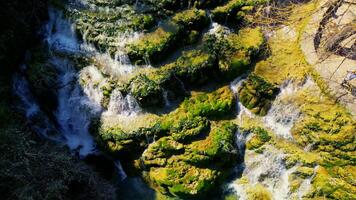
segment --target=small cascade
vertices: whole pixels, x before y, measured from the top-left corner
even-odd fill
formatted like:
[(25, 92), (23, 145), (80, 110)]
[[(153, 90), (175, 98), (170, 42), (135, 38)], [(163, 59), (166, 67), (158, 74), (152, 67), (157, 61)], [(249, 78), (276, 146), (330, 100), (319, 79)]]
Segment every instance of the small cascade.
[(300, 88), (296, 87), (291, 81), (288, 81), (281, 86), (281, 91), (276, 98), (273, 103), (270, 109), (265, 117), (262, 118), (266, 126), (272, 129), (275, 134), (279, 136), (291, 140), (292, 136), (290, 132), (295, 122), (300, 118), (301, 114), (298, 107), (291, 101), (289, 101), (290, 97), (297, 92)]
[(245, 75), (243, 75), (238, 77), (230, 83), (230, 88), (235, 95), (237, 100), (236, 106), (236, 110), (238, 114), (237, 117), (238, 120), (241, 124), (242, 122), (242, 117), (244, 116), (248, 116), (251, 118), (255, 117), (253, 116), (255, 115), (251, 112), (240, 103), (238, 99), (239, 96), (238, 91), (240, 86), (241, 88), (242, 83), (245, 79), (246, 78)]
[(80, 84), (85, 94), (90, 100), (91, 101), (99, 107), (101, 106), (101, 103), (104, 97), (102, 89), (107, 83), (107, 81), (99, 70), (95, 67), (91, 65), (84, 68), (79, 72), (79, 78), (81, 83)]
[(212, 21), (210, 22), (212, 22), (209, 31), (208, 29), (208, 34), (210, 34), (218, 36), (223, 36), (227, 35), (231, 33), (231, 30), (227, 27)]
[(171, 106), (171, 103), (168, 98), (168, 91), (164, 90), (166, 91), (163, 91), (163, 96), (166, 108), (167, 107)]
[(296, 169), (296, 167), (291, 168), (287, 169), (284, 164), (284, 154), (271, 146), (267, 147), (262, 154), (258, 154), (253, 151), (247, 150), (245, 156), (245, 167), (241, 179), (234, 182), (230, 186), (236, 193), (238, 195), (240, 200), (248, 199), (248, 191), (260, 184), (271, 194), (273, 199), (283, 200), (284, 199), (289, 199), (290, 195), (289, 182), (289, 175), (293, 173)]
[[(66, 143), (70, 149), (78, 151), (80, 156), (85, 156), (95, 151), (95, 145), (93, 139), (88, 131), (90, 124), (92, 118), (99, 114), (101, 110), (100, 104), (100, 100), (102, 97), (95, 92), (95, 88), (90, 84), (86, 87), (82, 88), (76, 80), (77, 78), (75, 71), (70, 64), (66, 65), (62, 62), (57, 62), (56, 66), (62, 70), (58, 78), (58, 82), (65, 86), (58, 90), (58, 107), (55, 113), (55, 115), (60, 126), (61, 131), (66, 139)], [(86, 94), (92, 95), (90, 97)]]
[(131, 95), (130, 94), (125, 96), (121, 95), (123, 94), (117, 89), (114, 89), (111, 95), (110, 100), (108, 107), (108, 110), (104, 113), (107, 115), (120, 115), (127, 116), (136, 115), (140, 113), (141, 109), (135, 98)]
[(80, 46), (78, 41), (76, 37), (75, 31), (73, 25), (68, 21), (63, 19), (63, 15), (62, 13), (51, 8), (49, 10), (49, 21), (44, 28), (45, 29), (44, 31), (45, 41), (49, 46), (49, 47), (54, 49), (54, 50), (62, 52), (62, 51), (67, 52), (76, 52), (80, 50)]
[(280, 92), (272, 104), (271, 108), (267, 114), (263, 119), (264, 124), (269, 128), (278, 136), (282, 137), (286, 139), (292, 139), (291, 130), (295, 123), (302, 117), (300, 111), (298, 107), (295, 103), (295, 100), (293, 99), (298, 92), (309, 88), (309, 87), (315, 83), (313, 81), (309, 76), (303, 84), (297, 84), (292, 81), (287, 81), (281, 86), (281, 90)]
[[(30, 91), (26, 79), (20, 75), (14, 76), (14, 88), (21, 101), (21, 108), (29, 119), (43, 122), (36, 127), (41, 134), (47, 137), (54, 134), (53, 132), (61, 133), (61, 137), (71, 150), (76, 152), (83, 157), (97, 151), (92, 137), (89, 132), (89, 127), (92, 119), (99, 117), (104, 110), (101, 105), (104, 97), (102, 89), (108, 82), (108, 78), (102, 73), (112, 74), (116, 76), (126, 75), (132, 71), (134, 67), (130, 62), (127, 56), (118, 50), (114, 60), (107, 54), (98, 52), (93, 46), (85, 43), (80, 43), (76, 37), (74, 26), (69, 21), (65, 20), (62, 13), (54, 9), (50, 8), (49, 13), (49, 21), (43, 29), (44, 40), (53, 56), (47, 61), (58, 70), (57, 82), (61, 87), (57, 88), (58, 102), (58, 107), (53, 112), (55, 118), (57, 129), (52, 126), (50, 122), (41, 111)], [(119, 114), (129, 115), (140, 112), (140, 108), (134, 98), (130, 94), (124, 97), (115, 90), (110, 98), (109, 108), (108, 112), (116, 115)], [(96, 65), (90, 65), (83, 68), (78, 72), (73, 64), (64, 56), (69, 54), (83, 55), (87, 54), (95, 58)], [(122, 38), (123, 44), (133, 39), (138, 35), (133, 33), (132, 37), (126, 37)], [(59, 52), (61, 56), (57, 56)]]

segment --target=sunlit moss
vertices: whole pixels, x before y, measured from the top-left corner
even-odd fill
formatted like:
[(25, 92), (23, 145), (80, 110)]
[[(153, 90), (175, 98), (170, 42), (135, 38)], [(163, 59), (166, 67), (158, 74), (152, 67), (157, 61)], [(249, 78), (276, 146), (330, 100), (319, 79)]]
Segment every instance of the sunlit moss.
[(257, 199), (262, 200), (270, 200), (272, 199), (272, 195), (270, 191), (260, 184), (256, 184), (256, 185), (252, 187), (252, 186), (248, 188), (246, 192), (247, 194), (247, 199), (249, 200), (253, 200)]
[(254, 150), (258, 149), (263, 146), (263, 145), (271, 140), (271, 137), (267, 131), (259, 127), (252, 129), (251, 133), (249, 134), (253, 134), (251, 138), (247, 141), (246, 146), (246, 148), (250, 150)]
[(330, 175), (328, 171), (323, 167), (318, 167), (316, 174), (312, 180), (313, 191), (307, 196), (312, 198), (320, 196), (320, 197), (324, 197), (332, 199), (355, 199), (356, 197), (356, 190), (354, 186), (348, 183), (342, 179), (340, 178), (335, 178), (331, 176)]
[(266, 81), (261, 77), (254, 74), (250, 74), (246, 81), (243, 82), (242, 85), (239, 90), (239, 99), (242, 104), (247, 108), (251, 110), (254, 113), (262, 116), (266, 115), (272, 104), (272, 102), (276, 96), (279, 90), (278, 88)]
[(144, 35), (142, 38), (127, 45), (127, 51), (130, 59), (138, 64), (144, 64), (144, 62), (151, 62), (156, 63), (166, 56), (173, 48), (174, 45), (176, 48), (178, 43), (180, 47), (182, 42), (183, 41), (190, 41), (186, 39), (190, 37), (194, 30), (199, 31), (205, 27), (208, 22), (206, 13), (202, 10), (194, 9), (191, 9), (180, 12), (173, 16), (171, 20), (167, 20), (162, 26), (163, 27), (158, 27), (155, 31)]

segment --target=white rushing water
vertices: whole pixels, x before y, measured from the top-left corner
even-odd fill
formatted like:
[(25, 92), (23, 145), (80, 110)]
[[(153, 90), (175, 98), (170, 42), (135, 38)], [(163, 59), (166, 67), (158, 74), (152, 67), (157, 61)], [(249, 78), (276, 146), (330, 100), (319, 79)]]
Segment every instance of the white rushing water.
[[(307, 178), (301, 182), (300, 186), (295, 191), (291, 191), (289, 179), (290, 175), (296, 171), (298, 164), (288, 169), (285, 164), (285, 156), (283, 152), (270, 145), (266, 145), (261, 155), (252, 150), (240, 151), (244, 156), (243, 162), (238, 164), (236, 168), (237, 173), (242, 175), (240, 178), (229, 184), (228, 188), (232, 189), (238, 197), (238, 199), (242, 200), (254, 198), (250, 192), (259, 191), (258, 187), (263, 187), (266, 193), (276, 200), (301, 199), (309, 190), (311, 185), (310, 182), (312, 178)], [(267, 115), (263, 117), (259, 117), (253, 114), (237, 100), (237, 114), (238, 123), (243, 123), (244, 117), (259, 119), (265, 127), (270, 129), (273, 134), (284, 139), (293, 140), (291, 130), (294, 125), (302, 116), (300, 109), (295, 102), (295, 98), (299, 92), (315, 87), (314, 81), (309, 77), (302, 84), (298, 84), (292, 81), (287, 81), (280, 87), (281, 91), (274, 101)], [(230, 88), (238, 98), (238, 90), (244, 80), (244, 77), (240, 77), (231, 82)], [(238, 149), (242, 149), (243, 144), (251, 138), (251, 134), (246, 137), (244, 134), (237, 134), (237, 145)]]
[(315, 84), (312, 78), (308, 77), (302, 84), (298, 84), (294, 82), (289, 80), (282, 84), (280, 88), (280, 93), (278, 94), (266, 116), (263, 117), (263, 121), (266, 127), (270, 128), (273, 132), (275, 134), (280, 137), (287, 139), (292, 139), (291, 130), (296, 122), (302, 117), (301, 112), (297, 105), (296, 105), (294, 97), (301, 91), (306, 90)]
[(263, 153), (259, 154), (254, 152), (250, 150), (246, 150), (245, 155), (244, 169), (241, 178), (230, 184), (229, 187), (235, 191), (237, 195), (239, 200), (244, 200), (251, 199), (252, 193), (256, 191), (262, 192), (255, 187), (262, 186), (266, 189), (265, 193), (273, 199), (278, 200), (286, 200), (295, 198), (300, 199), (305, 195), (310, 188), (310, 182), (311, 178), (304, 179), (296, 191), (291, 190), (289, 178), (291, 174), (295, 172), (298, 166), (297, 165), (291, 168), (286, 168), (284, 161), (286, 156), (280, 151), (276, 149), (272, 146), (267, 146)]
[[(59, 131), (70, 149), (76, 152), (83, 157), (96, 151), (95, 143), (89, 132), (89, 127), (92, 119), (100, 117), (103, 112), (107, 115), (120, 115), (120, 117), (140, 113), (141, 109), (134, 98), (130, 95), (123, 96), (118, 90), (114, 90), (110, 98), (107, 111), (101, 106), (104, 98), (103, 91), (103, 87), (109, 83), (109, 78), (124, 76), (133, 71), (134, 67), (130, 62), (127, 56), (120, 49), (116, 52), (114, 60), (108, 53), (100, 53), (91, 45), (86, 43), (84, 37), (84, 42), (81, 42), (77, 39), (74, 25), (64, 18), (62, 13), (56, 10), (50, 8), (49, 15), (49, 21), (44, 28), (45, 41), (52, 55), (48, 62), (58, 70), (57, 82), (58, 86), (56, 93), (58, 98), (58, 107), (53, 113), (56, 119), (58, 128), (53, 128)], [(28, 118), (32, 118), (40, 113), (44, 116), (30, 91), (25, 77), (19, 74), (14, 79), (14, 89), (21, 101), (21, 108), (26, 114)], [(95, 59), (96, 65), (90, 65), (83, 68), (78, 72), (72, 62), (65, 58), (65, 55), (76, 55), (80, 56), (84, 54), (90, 56)], [(131, 35), (124, 34), (118, 47), (121, 47), (139, 36), (134, 33)], [(42, 128), (41, 133), (48, 138), (49, 127), (53, 127), (48, 120), (41, 124), (47, 124), (48, 127)], [(108, 73), (111, 77), (104, 75)]]

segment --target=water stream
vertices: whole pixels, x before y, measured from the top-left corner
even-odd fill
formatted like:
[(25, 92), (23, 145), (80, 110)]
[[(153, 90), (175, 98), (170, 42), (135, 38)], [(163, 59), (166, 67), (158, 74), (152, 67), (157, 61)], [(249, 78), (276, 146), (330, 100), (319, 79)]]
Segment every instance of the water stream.
[[(139, 113), (141, 109), (133, 97), (129, 95), (123, 97), (120, 92), (114, 90), (109, 102), (107, 110), (103, 108), (102, 103), (104, 97), (102, 87), (109, 82), (109, 77), (104, 74), (109, 74), (116, 78), (132, 72), (134, 68), (130, 63), (126, 55), (118, 51), (114, 59), (110, 57), (107, 53), (100, 53), (92, 45), (85, 43), (85, 35), (82, 43), (78, 40), (72, 23), (65, 19), (62, 13), (50, 7), (49, 12), (49, 20), (43, 29), (44, 43), (52, 55), (48, 61), (58, 72), (57, 77), (57, 83), (60, 87), (56, 91), (58, 103), (58, 107), (53, 112), (56, 122), (52, 124), (40, 109), (40, 107), (30, 90), (30, 86), (22, 72), (15, 75), (13, 84), (14, 90), (20, 101), (19, 108), (25, 113), (27, 117), (32, 123), (37, 132), (48, 138), (57, 140), (65, 144), (75, 153), (83, 158), (91, 154), (95, 154), (98, 152), (93, 138), (89, 131), (89, 127), (92, 119), (99, 117), (104, 113), (112, 115), (119, 115), (122, 117), (135, 113)], [(93, 65), (86, 66), (79, 71), (77, 70), (77, 66), (63, 55), (91, 55), (101, 65), (100, 69)], [(120, 179), (123, 180), (127, 177), (121, 166), (120, 161), (115, 162)], [(129, 38), (126, 34), (122, 39), (122, 45), (133, 38), (137, 37), (137, 33), (133, 33)]]
[[(286, 155), (281, 151), (277, 149), (272, 145), (265, 145), (262, 153), (257, 153), (253, 150), (246, 150), (240, 146), (250, 139), (252, 135), (239, 133), (237, 135), (238, 147), (244, 151), (239, 153), (244, 156), (242, 163), (238, 164), (235, 170), (242, 176), (228, 185), (228, 189), (232, 190), (236, 194), (240, 200), (252, 199), (251, 191), (259, 191), (258, 187), (262, 185), (266, 189), (265, 193), (273, 199), (279, 200), (296, 198), (301, 199), (307, 193), (311, 186), (310, 182), (311, 178), (304, 179), (296, 191), (291, 191), (290, 185), (289, 176), (296, 171), (298, 165), (288, 168), (286, 167), (285, 160)], [(280, 91), (267, 115), (263, 117), (258, 117), (252, 113), (239, 102), (237, 102), (237, 114), (238, 123), (243, 123), (244, 117), (253, 118), (261, 121), (264, 126), (272, 131), (275, 136), (288, 140), (293, 140), (291, 130), (294, 125), (302, 116), (299, 108), (293, 101), (298, 92), (308, 89), (315, 84), (309, 76), (302, 84), (298, 84), (292, 81), (287, 81), (280, 87)], [(230, 85), (231, 90), (238, 96), (238, 90), (244, 80), (243, 76), (233, 80)]]

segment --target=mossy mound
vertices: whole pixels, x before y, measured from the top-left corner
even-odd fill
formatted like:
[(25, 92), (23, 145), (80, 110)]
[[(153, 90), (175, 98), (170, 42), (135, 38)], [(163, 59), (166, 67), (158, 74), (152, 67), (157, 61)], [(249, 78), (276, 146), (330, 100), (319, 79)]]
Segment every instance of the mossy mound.
[(133, 78), (124, 88), (127, 88), (127, 92), (133, 94), (133, 95), (143, 107), (147, 107), (157, 105), (162, 105), (163, 101), (163, 90), (170, 90), (171, 94), (180, 95), (184, 95), (184, 83), (189, 84), (201, 84), (207, 81), (215, 67), (213, 57), (201, 51), (193, 50), (184, 53), (176, 62), (166, 65), (157, 70), (154, 70), (145, 74), (141, 74)]
[(268, 2), (265, 0), (229, 0), (225, 5), (219, 6), (212, 10), (212, 17), (214, 21), (224, 24), (226, 23), (230, 23), (233, 21), (238, 21), (242, 20), (246, 13), (247, 12), (253, 10), (253, 6), (263, 3)]
[(247, 79), (248, 80), (244, 81), (239, 89), (239, 99), (242, 104), (247, 108), (251, 110), (255, 114), (263, 116), (267, 114), (268, 111), (272, 104), (272, 102), (275, 98), (279, 90), (278, 88), (271, 84), (267, 82), (261, 77), (254, 74), (250, 74)]
[(211, 55), (215, 56), (218, 61), (219, 69), (219, 77), (224, 81), (229, 81), (244, 73), (249, 69), (251, 62), (262, 54), (263, 54), (266, 48), (265, 45), (265, 39), (260, 28), (242, 28), (237, 34), (233, 33), (224, 34), (223, 30), (219, 30), (214, 34), (209, 34), (205, 36), (204, 41), (205, 44), (204, 47)]
[(208, 18), (205, 11), (196, 9), (190, 9), (178, 13), (174, 15), (171, 19), (166, 21), (162, 26), (157, 28), (154, 32), (149, 33), (145, 35), (138, 40), (128, 44), (126, 47), (128, 55), (132, 61), (138, 64), (148, 64), (147, 62), (157, 63), (163, 59), (167, 54), (173, 50), (173, 47), (176, 48), (182, 44), (182, 41), (191, 41), (186, 39), (193, 33), (197, 33), (201, 30), (208, 25)]
[[(214, 122), (210, 120), (226, 118), (233, 113), (235, 102), (234, 96), (230, 88), (226, 86), (210, 93), (195, 93), (189, 98), (184, 101), (175, 111), (163, 116), (154, 124), (147, 128), (140, 128), (127, 134), (118, 127), (109, 127), (104, 124), (93, 124), (93, 127), (99, 129), (96, 132), (97, 138), (100, 144), (115, 156), (127, 160), (143, 173), (145, 178), (154, 185), (157, 190), (168, 195), (178, 196), (182, 198), (203, 196), (210, 190), (216, 188), (217, 184), (221, 183), (222, 178), (228, 174), (230, 168), (234, 165), (231, 161), (237, 159), (237, 151), (235, 145), (235, 134), (237, 126), (229, 122)], [(152, 138), (155, 138), (155, 142), (150, 143)], [(141, 159), (137, 158), (142, 154)]]
[(126, 32), (143, 31), (155, 26), (155, 20), (152, 15), (139, 13), (131, 6), (126, 4), (119, 7), (109, 9), (105, 9), (105, 7), (100, 7), (100, 2), (99, 5), (94, 4), (99, 8), (95, 9), (92, 9), (88, 7), (69, 7), (64, 10), (66, 16), (74, 22), (77, 32), (84, 37), (86, 41), (95, 45), (100, 50), (104, 52), (108, 52), (114, 56), (120, 45), (120, 39)]
[(347, 182), (347, 178), (355, 178), (355, 166), (348, 166), (347, 169), (351, 171), (345, 172), (344, 170), (339, 168), (338, 171), (333, 171), (329, 169), (329, 170), (323, 167), (318, 167), (316, 173), (311, 182), (313, 186), (312, 192), (309, 193), (307, 197), (311, 198), (315, 198), (322, 197), (329, 199), (340, 199), (344, 200), (349, 199), (356, 199), (356, 190), (353, 182)]
[(211, 127), (211, 131), (207, 134), (206, 138), (201, 140), (196, 140), (189, 144), (184, 145), (176, 141), (170, 136), (164, 137), (149, 146), (142, 156), (143, 163), (148, 180), (153, 183), (158, 190), (163, 193), (184, 198), (200, 197), (205, 195), (211, 189), (216, 188), (221, 178), (228, 174), (227, 168), (232, 167), (232, 162), (237, 156), (236, 150), (234, 145), (234, 141), (236, 126), (229, 123), (215, 124)]
[(321, 165), (326, 166), (334, 166), (355, 165), (355, 148), (356, 146), (355, 141), (356, 125), (355, 121), (350, 113), (345, 112), (345, 109), (339, 105), (334, 103), (334, 101), (325, 97), (320, 99), (318, 96), (308, 96), (316, 91), (308, 91), (302, 94), (307, 96), (309, 102), (304, 105), (305, 116), (302, 121), (295, 126), (292, 131), (293, 136), (298, 143), (302, 146), (313, 144), (312, 148), (315, 152), (319, 152), (322, 159)]
[(246, 148), (250, 150), (256, 150), (257, 152), (261, 151), (261, 148), (263, 145), (271, 140), (271, 137), (269, 133), (265, 130), (263, 128), (257, 127), (258, 128), (254, 128), (251, 132), (253, 135), (250, 140), (246, 143)]
[[(232, 33), (225, 36), (208, 35), (204, 38), (205, 43), (203, 48), (198, 50), (185, 51), (175, 62), (165, 65), (160, 68), (133, 78), (131, 83), (140, 82), (140, 84), (129, 84), (125, 87), (128, 93), (132, 93), (135, 98), (140, 102), (142, 106), (147, 107), (157, 105), (162, 105), (163, 91), (169, 90), (175, 97), (185, 95), (185, 85), (190, 85), (199, 86), (210, 80), (215, 80), (219, 82), (226, 82), (230, 81), (248, 70), (252, 59), (256, 58), (263, 50), (265, 43), (264, 38), (259, 28), (252, 29), (247, 28), (242, 30), (237, 34)], [(152, 102), (150, 97), (156, 97)], [(257, 37), (253, 40), (250, 36)]]
[(128, 90), (137, 100), (141, 106), (145, 107), (153, 105), (162, 105), (163, 103), (163, 92), (162, 87), (154, 81), (150, 79), (145, 75), (144, 74), (140, 74), (132, 79), (129, 83)]

